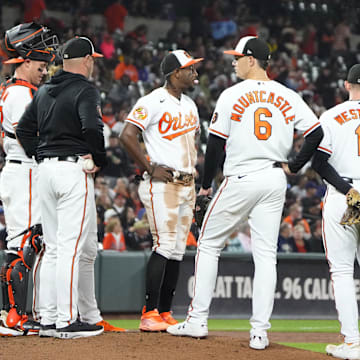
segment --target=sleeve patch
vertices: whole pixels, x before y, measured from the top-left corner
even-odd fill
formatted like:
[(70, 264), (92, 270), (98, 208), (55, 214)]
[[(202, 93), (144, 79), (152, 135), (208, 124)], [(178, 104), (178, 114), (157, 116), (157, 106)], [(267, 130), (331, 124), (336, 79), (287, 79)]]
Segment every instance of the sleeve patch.
[(135, 119), (140, 120), (142, 121), (146, 119), (148, 115), (148, 112), (146, 108), (142, 106), (141, 107), (137, 107), (133, 112), (133, 115)]

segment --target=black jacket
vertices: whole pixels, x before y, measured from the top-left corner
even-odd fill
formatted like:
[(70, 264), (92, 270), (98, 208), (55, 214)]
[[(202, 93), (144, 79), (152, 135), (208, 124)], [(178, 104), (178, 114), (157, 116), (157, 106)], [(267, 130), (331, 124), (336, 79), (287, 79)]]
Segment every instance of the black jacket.
[(95, 164), (102, 167), (106, 164), (106, 155), (104, 147), (103, 125), (100, 104), (100, 96), (98, 90), (83, 75), (60, 71), (39, 89), (20, 120), (15, 133), (29, 158), (34, 155), (40, 160), (46, 157), (64, 156), (92, 154)]

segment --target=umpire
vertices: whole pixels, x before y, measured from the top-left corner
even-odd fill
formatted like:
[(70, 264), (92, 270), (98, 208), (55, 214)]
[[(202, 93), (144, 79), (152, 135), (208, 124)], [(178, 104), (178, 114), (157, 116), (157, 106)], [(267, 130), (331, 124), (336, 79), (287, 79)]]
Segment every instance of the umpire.
[[(40, 290), (40, 305), (43, 310), (41, 323), (44, 334), (62, 338), (70, 338), (94, 336), (103, 332), (103, 327), (98, 325), (90, 325), (84, 322), (77, 322), (78, 308), (82, 312), (81, 306), (85, 306), (90, 299), (82, 299), (78, 295), (79, 271), (82, 275), (82, 259), (96, 255), (96, 210), (95, 206), (93, 174), (106, 164), (106, 155), (104, 147), (103, 127), (100, 106), (100, 97), (96, 87), (88, 81), (92, 74), (94, 65), (94, 58), (103, 56), (95, 52), (92, 42), (84, 37), (77, 37), (68, 41), (63, 48), (63, 69), (53, 76), (50, 81), (40, 88), (18, 124), (16, 134), (27, 155), (37, 157), (39, 164), (39, 191), (44, 237), (46, 248), (40, 275), (44, 285)], [(96, 165), (90, 167), (91, 160), (83, 161), (91, 158)], [(51, 331), (45, 334), (46, 329)]]

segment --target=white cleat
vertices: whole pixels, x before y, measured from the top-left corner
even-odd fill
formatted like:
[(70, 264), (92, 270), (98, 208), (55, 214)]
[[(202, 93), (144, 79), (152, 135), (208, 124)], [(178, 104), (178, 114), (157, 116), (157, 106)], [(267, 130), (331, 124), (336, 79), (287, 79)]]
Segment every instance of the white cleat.
[(249, 345), (250, 348), (258, 350), (263, 350), (267, 347), (269, 346), (269, 341), (267, 336), (265, 335), (266, 336), (251, 335)]
[(170, 326), (167, 328), (167, 332), (175, 336), (187, 336), (197, 338), (204, 338), (208, 336), (208, 329), (207, 324), (203, 324), (191, 323), (186, 321), (184, 322)]
[(351, 360), (360, 360), (360, 345), (358, 344), (352, 344), (342, 343), (344, 344), (336, 345), (330, 344), (326, 346), (326, 352), (327, 354), (337, 358)]

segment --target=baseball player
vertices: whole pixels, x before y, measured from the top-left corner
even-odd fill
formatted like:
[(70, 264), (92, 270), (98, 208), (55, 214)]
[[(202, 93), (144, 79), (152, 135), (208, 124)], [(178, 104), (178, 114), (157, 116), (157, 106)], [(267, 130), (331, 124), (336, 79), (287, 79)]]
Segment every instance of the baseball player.
[(323, 113), (320, 119), (324, 132), (324, 137), (314, 157), (312, 166), (328, 183), (327, 191), (324, 198), (323, 217), (323, 240), (332, 279), (336, 307), (341, 327), (341, 333), (344, 337), (344, 343), (340, 345), (328, 345), (325, 351), (329, 354), (342, 359), (360, 359), (360, 338), (358, 324), (358, 307), (353, 276), (354, 270), (354, 261), (358, 250), (359, 238), (359, 229), (356, 225), (348, 226), (340, 225), (340, 221), (347, 207), (346, 197), (350, 190), (360, 190), (360, 64), (356, 64), (349, 71), (345, 87), (349, 94), (349, 100), (334, 107)]
[(270, 344), (266, 333), (270, 326), (269, 320), (272, 312), (276, 282), (276, 260), (277, 240), (287, 185), (284, 171), (277, 167), (277, 162), (286, 162), (292, 146), (294, 127), (305, 135), (304, 145), (295, 159), (284, 166), (285, 170), (295, 173), (308, 161), (322, 139), (323, 133), (317, 118), (301, 98), (297, 94), (274, 81), (270, 81), (266, 73), (270, 54), (269, 48), (265, 42), (253, 36), (247, 36), (240, 39), (235, 50), (226, 51), (225, 53), (234, 55), (233, 65), (237, 76), (243, 81), (225, 90), (219, 97), (209, 128), (210, 133), (207, 146), (203, 182), (199, 194), (208, 195), (212, 192), (210, 187), (219, 159), (226, 143), (226, 156), (224, 166), (224, 180), (208, 207), (201, 230), (195, 264), (195, 276), (193, 294), (186, 321), (180, 324), (168, 327), (167, 331), (173, 335), (204, 337), (208, 335), (207, 322), (209, 308), (216, 282), (218, 258), (227, 238), (242, 222), (248, 220), (251, 230), (252, 250), (255, 266), (253, 289), (253, 313), (251, 318), (250, 347), (254, 349), (264, 349)]
[[(195, 146), (195, 135), (199, 128), (199, 118), (197, 108), (194, 102), (182, 92), (192, 87), (197, 81), (197, 72), (193, 65), (204, 59), (193, 59), (185, 50), (176, 50), (165, 56), (161, 64), (161, 69), (166, 80), (165, 85), (155, 90), (148, 95), (139, 99), (128, 116), (121, 139), (130, 154), (145, 172), (139, 187), (139, 193), (141, 200), (145, 206), (153, 238), (152, 254), (147, 265), (146, 286), (146, 304), (143, 309), (139, 328), (143, 331), (164, 331), (169, 325), (177, 323), (171, 314), (171, 304), (175, 291), (179, 273), (179, 268), (186, 246), (186, 241), (192, 221), (195, 198), (194, 176), (197, 153)], [(137, 137), (142, 132), (147, 152), (150, 158), (150, 163), (141, 150)]]
[[(45, 244), (46, 248), (41, 269), (41, 279), (48, 285), (40, 287), (41, 317), (40, 336), (53, 336), (66, 339), (99, 335), (104, 331), (103, 325), (94, 323), (101, 320), (94, 293), (93, 271), (97, 250), (97, 232), (93, 174), (106, 164), (106, 156), (104, 147), (103, 126), (100, 108), (100, 97), (96, 88), (88, 80), (93, 71), (94, 58), (103, 56), (95, 52), (91, 41), (84, 37), (77, 37), (68, 41), (62, 48), (63, 69), (54, 75), (49, 82), (41, 87), (21, 118), (17, 128), (17, 136), (28, 155), (36, 154), (39, 162), (39, 194)], [(79, 282), (90, 284), (88, 288), (78, 286)], [(78, 310), (81, 316), (81, 321), (77, 322)]]
[(32, 268), (34, 285), (33, 298), (33, 318), (39, 320), (38, 294), (39, 290), (39, 276), (40, 261), (35, 262), (36, 257), (39, 261), (42, 253), (41, 235), (42, 235), (39, 201), (36, 184), (37, 180), (37, 165), (34, 159), (28, 157), (16, 139), (15, 132), (19, 120), (25, 109), (31, 101), (37, 87), (47, 73), (47, 64), (54, 59), (54, 55), (50, 48), (54, 49), (57, 44), (57, 38), (49, 35), (49, 30), (35, 23), (17, 25), (6, 32), (4, 42), (5, 49), (12, 58), (6, 62), (16, 66), (13, 77), (4, 84), (1, 91), (0, 106), (0, 115), (4, 137), (4, 150), (6, 154), (6, 163), (1, 175), (0, 187), (8, 234), (7, 243), (6, 259), (2, 269), (1, 279), (4, 305), (0, 320), (0, 335), (11, 336), (38, 334), (39, 324), (29, 319), (25, 312), (27, 293), (28, 276)]

